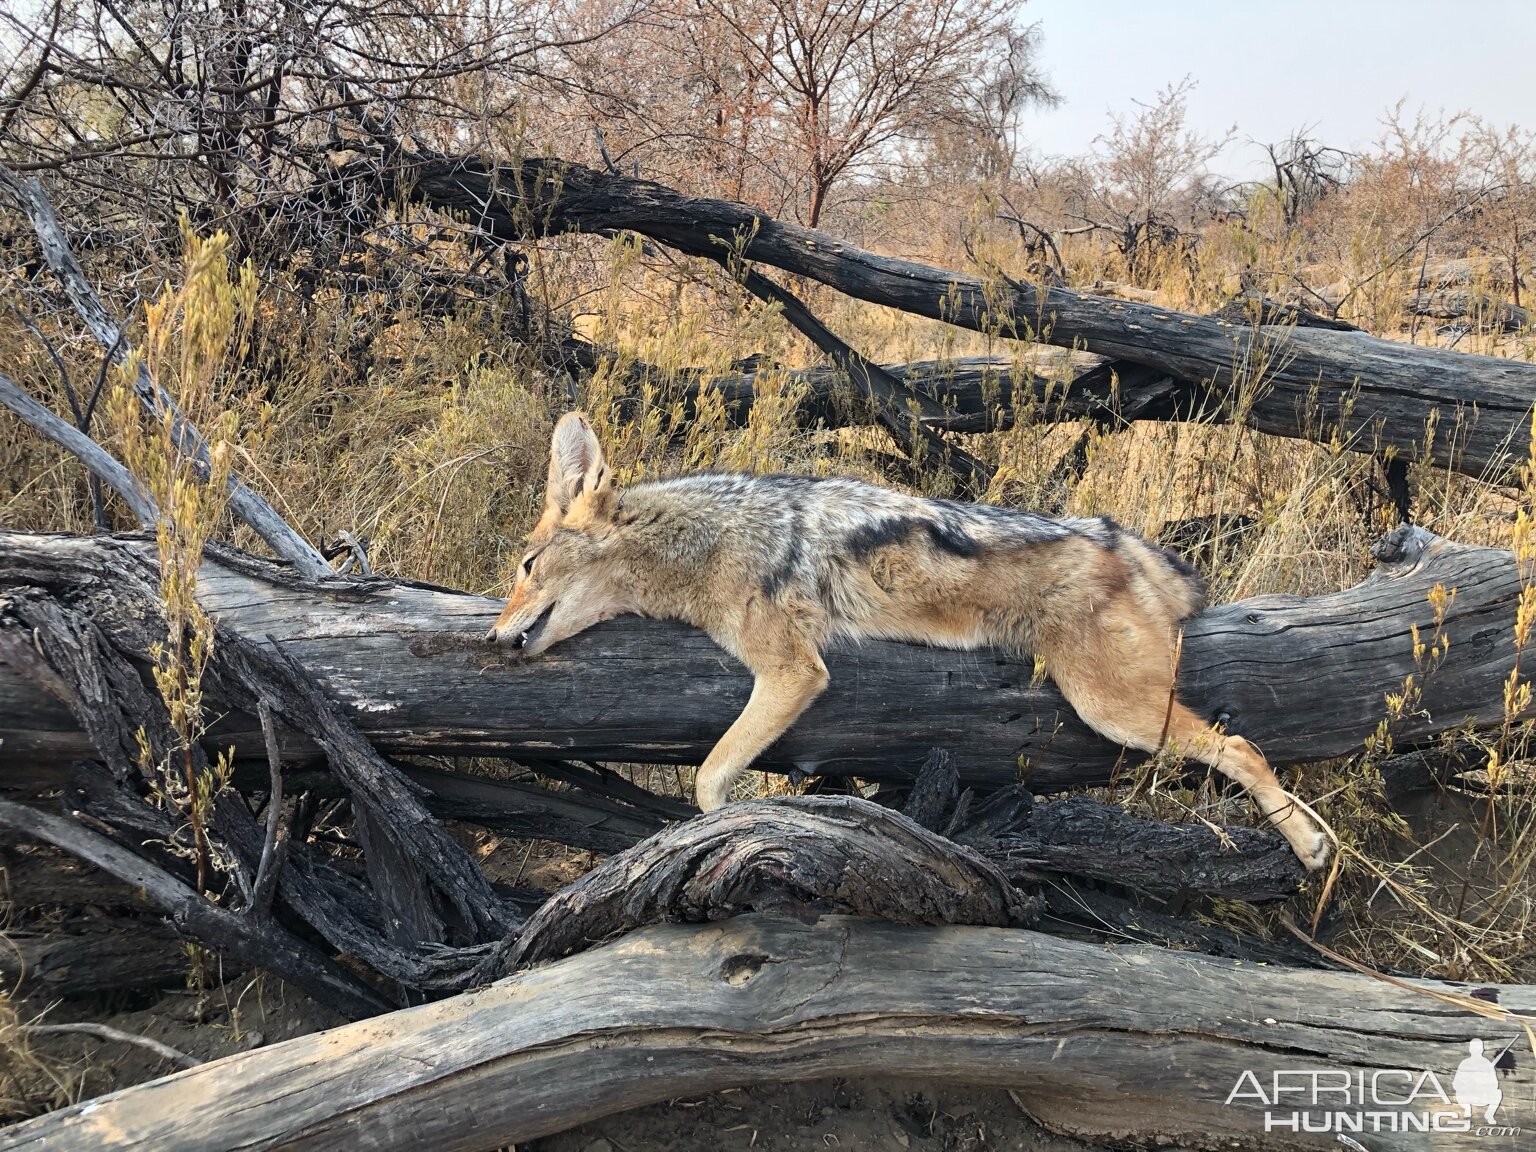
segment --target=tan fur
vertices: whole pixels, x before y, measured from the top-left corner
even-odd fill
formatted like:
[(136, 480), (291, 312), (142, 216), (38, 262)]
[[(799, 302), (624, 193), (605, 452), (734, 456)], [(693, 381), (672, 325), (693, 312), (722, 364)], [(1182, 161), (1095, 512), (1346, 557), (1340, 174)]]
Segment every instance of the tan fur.
[(521, 645), (530, 657), (602, 620), (625, 612), (681, 620), (701, 628), (754, 674), (750, 701), (699, 768), (696, 789), (701, 809), (724, 805), (737, 778), (814, 701), (829, 681), (820, 653), (832, 636), (879, 638), (959, 648), (993, 645), (1038, 656), (1065, 698), (1092, 729), (1126, 746), (1151, 753), (1164, 745), (1213, 767), (1241, 785), (1310, 869), (1322, 866), (1329, 852), (1324, 834), (1282, 789), (1265, 760), (1246, 740), (1214, 731), (1174, 697), (1178, 624), (1204, 604), (1198, 580), (1163, 551), (1103, 520), (1052, 520), (973, 506), (925, 500), (851, 482), (786, 478), (690, 477), (616, 490), (600, 446), (583, 416), (570, 412), (555, 426), (545, 510), (533, 532), (514, 590), (488, 639)]

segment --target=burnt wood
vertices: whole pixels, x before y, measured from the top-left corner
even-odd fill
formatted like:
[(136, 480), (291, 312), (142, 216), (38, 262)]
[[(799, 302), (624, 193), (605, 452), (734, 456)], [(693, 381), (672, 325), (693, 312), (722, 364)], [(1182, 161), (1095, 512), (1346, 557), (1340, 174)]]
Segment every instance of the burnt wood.
[[(1090, 420), (1106, 429), (1138, 420), (1225, 422), (1250, 416), (1247, 408), (1236, 410), (1204, 381), (1181, 377), (1122, 358), (1101, 358), (1077, 371), (1054, 365), (1023, 365), (1008, 356), (970, 356), (881, 366), (878, 371), (918, 399), (920, 420), (926, 426), (953, 432), (980, 433), (1012, 428), (1020, 408), (1036, 423)], [(770, 365), (749, 367), (728, 375), (707, 375), (698, 370), (684, 371), (683, 402), (691, 414), (705, 389), (717, 392), (732, 423), (745, 426), (754, 402), (757, 376), (764, 371), (800, 390), (798, 417), (805, 425), (835, 427), (877, 418), (849, 372), (837, 366), (787, 370)], [(1210, 317), (1229, 324), (1258, 324), (1357, 332), (1352, 325), (1262, 297), (1239, 295)], [(590, 344), (584, 364), (590, 371), (603, 356)], [(1297, 427), (1303, 438), (1316, 438), (1320, 429)], [(638, 377), (655, 376), (656, 370), (640, 367)], [(1350, 444), (1356, 451), (1371, 451), (1367, 445)]]
[[(151, 918), (115, 917), (70, 919), (41, 933), (12, 929), (6, 947), (0, 950), (0, 975), (7, 987), (26, 995), (77, 997), (116, 991), (185, 985), (191, 963), (184, 939), (169, 925)], [(223, 969), (226, 977), (234, 975), (236, 959), (232, 953)]]
[[(501, 240), (515, 242), (539, 233), (632, 231), (684, 253), (714, 260), (724, 251), (821, 282), (853, 297), (975, 330), (1076, 348), (1142, 367), (1165, 380), (1199, 382), (1259, 430), (1281, 436), (1339, 441), (1354, 450), (1375, 452), (1391, 447), (1411, 459), (1425, 459), (1475, 477), (1511, 478), (1528, 456), (1530, 415), (1536, 400), (1536, 364), (1401, 343), (1260, 314), (1257, 320), (1194, 316), (1150, 305), (1004, 279), (999, 282), (868, 252), (830, 235), (775, 219), (739, 203), (687, 196), (663, 185), (544, 157), (498, 167), (474, 157), (395, 153), (382, 160), (359, 160), (339, 174), (357, 176), (362, 194), (401, 194), (437, 209), (466, 213)], [(1425, 429), (1433, 419), (1437, 433), (1425, 451)]]
[(358, 982), (350, 972), (324, 954), (267, 921), (244, 916), (210, 902), (177, 877), (80, 822), (9, 801), (0, 801), (0, 827), (56, 846), (141, 889), (147, 899), (167, 913), (178, 931), (242, 962), (265, 968), (348, 1016), (370, 1016), (390, 1007), (386, 1000)]
[(1432, 1070), (1447, 1090), (1474, 1036), (1494, 1054), (1511, 1044), (1499, 1078), (1503, 1134), (1382, 1132), (1361, 1137), (1378, 1152), (1436, 1149), (1513, 1152), (1536, 1123), (1536, 1065), (1515, 1013), (1536, 1013), (1536, 988), (1384, 981), (1358, 974), (1264, 966), (1130, 944), (1107, 948), (1019, 929), (903, 926), (829, 916), (811, 925), (793, 918), (752, 915), (712, 924), (654, 926), (579, 956), (538, 967), (469, 994), (225, 1058), (0, 1131), (0, 1149), (15, 1152), (66, 1147), (190, 1152), (209, 1148), (478, 1150), (531, 1140), (625, 1108), (757, 1082), (888, 1076), (1010, 1088), (1028, 1114), (1062, 1132), (1151, 1146), (1290, 1149), (1336, 1146), (1325, 1137), (1264, 1131), (1264, 1107), (1249, 1093), (1226, 1103), (1246, 1071), (1267, 1087), (1275, 1070), (1329, 1068), (1370, 1077), (1375, 1069)]

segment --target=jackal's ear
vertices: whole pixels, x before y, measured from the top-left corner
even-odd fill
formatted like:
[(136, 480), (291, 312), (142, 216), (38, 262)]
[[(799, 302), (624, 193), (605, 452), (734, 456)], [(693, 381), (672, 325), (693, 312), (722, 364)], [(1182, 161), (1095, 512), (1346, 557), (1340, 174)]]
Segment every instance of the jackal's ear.
[(551, 455), (546, 493), (546, 506), (554, 506), (564, 513), (579, 496), (608, 488), (611, 481), (611, 473), (601, 446), (587, 419), (580, 412), (569, 412), (560, 418), (555, 427), (551, 443)]

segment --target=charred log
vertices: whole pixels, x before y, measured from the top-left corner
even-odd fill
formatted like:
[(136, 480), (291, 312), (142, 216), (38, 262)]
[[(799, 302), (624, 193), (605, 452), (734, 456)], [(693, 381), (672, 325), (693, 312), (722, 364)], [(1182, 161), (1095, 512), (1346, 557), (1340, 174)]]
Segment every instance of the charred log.
[[(1140, 303), (1012, 281), (1001, 283), (867, 252), (832, 236), (774, 219), (741, 204), (682, 195), (660, 184), (597, 171), (558, 160), (530, 159), (517, 166), (494, 166), (472, 157), (396, 152), (377, 160), (358, 160), (341, 172), (386, 195), (402, 194), (434, 208), (470, 214), (498, 239), (514, 243), (536, 233), (631, 231), (690, 255), (715, 259), (723, 246), (741, 257), (819, 281), (853, 297), (968, 328), (1070, 347), (1140, 366), (1164, 379), (1199, 382), (1228, 403), (1241, 388), (1252, 394), (1244, 414), (1254, 428), (1277, 435), (1338, 441), (1363, 451), (1394, 450), (1475, 476), (1511, 476), (1527, 455), (1528, 415), (1536, 396), (1536, 365), (1382, 340), (1359, 332), (1301, 326), (1282, 317), (1259, 315), (1259, 323), (1183, 314)], [(1440, 431), (1426, 449), (1425, 430), (1433, 421)]]

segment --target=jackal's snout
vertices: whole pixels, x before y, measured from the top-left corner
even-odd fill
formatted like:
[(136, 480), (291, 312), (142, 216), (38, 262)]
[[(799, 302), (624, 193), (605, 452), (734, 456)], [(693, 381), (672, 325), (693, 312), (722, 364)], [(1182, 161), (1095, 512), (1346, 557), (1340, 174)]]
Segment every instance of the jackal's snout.
[(493, 644), (503, 644), (520, 650), (527, 649), (534, 645), (543, 633), (555, 606), (551, 603), (527, 626), (519, 628), (503, 624), (500, 620), (490, 628), (485, 637), (485, 642)]

